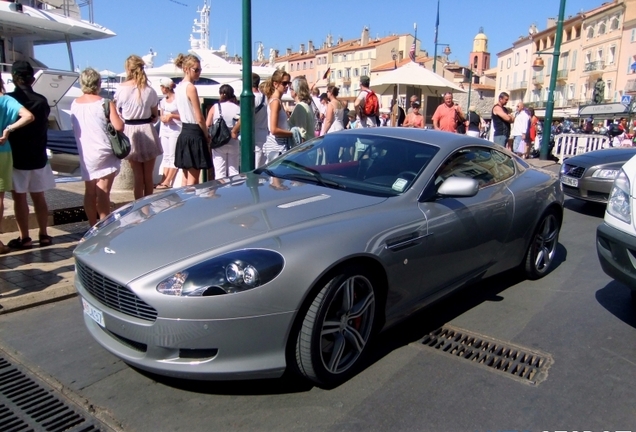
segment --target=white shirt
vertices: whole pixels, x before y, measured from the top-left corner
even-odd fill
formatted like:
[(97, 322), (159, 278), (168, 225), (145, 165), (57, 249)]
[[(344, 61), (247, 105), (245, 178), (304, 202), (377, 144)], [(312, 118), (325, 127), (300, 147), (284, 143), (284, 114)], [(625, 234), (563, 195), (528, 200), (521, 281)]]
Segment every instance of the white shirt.
[(523, 111), (517, 113), (516, 117), (515, 117), (512, 129), (511, 136), (520, 136), (527, 133), (528, 127), (528, 123), (530, 118), (526, 111), (522, 110)]
[[(267, 102), (264, 95), (260, 92), (254, 92), (255, 100), (254, 102), (255, 110), (259, 110), (254, 115), (255, 144), (262, 146), (265, 142), (267, 138), (268, 132)], [(263, 105), (259, 108), (261, 101), (263, 101)]]
[(180, 118), (183, 123), (196, 124), (197, 122), (195, 118), (192, 105), (188, 97), (186, 92), (187, 86), (191, 84), (191, 83), (185, 81), (181, 81), (175, 88), (175, 98)]

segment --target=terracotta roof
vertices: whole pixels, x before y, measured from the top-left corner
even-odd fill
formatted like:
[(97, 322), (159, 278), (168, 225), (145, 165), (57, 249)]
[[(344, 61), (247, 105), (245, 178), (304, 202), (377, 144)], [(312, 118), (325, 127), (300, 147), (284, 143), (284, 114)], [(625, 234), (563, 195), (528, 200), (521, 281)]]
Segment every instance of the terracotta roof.
[[(400, 61), (396, 65), (394, 61), (387, 62), (383, 64), (378, 65), (371, 70), (371, 72), (379, 72), (391, 70), (403, 66), (411, 61), (409, 57), (407, 57)], [(423, 66), (427, 61), (432, 60), (432, 57), (423, 56), (419, 56), (415, 58), (415, 62)]]
[(383, 44), (389, 42), (399, 39), (399, 36), (389, 36), (388, 37), (380, 38), (380, 40), (370, 39), (367, 45), (363, 46), (360, 45), (360, 40), (358, 39), (348, 42), (344, 42), (337, 47), (331, 52), (334, 53), (349, 52), (354, 51), (372, 48)]

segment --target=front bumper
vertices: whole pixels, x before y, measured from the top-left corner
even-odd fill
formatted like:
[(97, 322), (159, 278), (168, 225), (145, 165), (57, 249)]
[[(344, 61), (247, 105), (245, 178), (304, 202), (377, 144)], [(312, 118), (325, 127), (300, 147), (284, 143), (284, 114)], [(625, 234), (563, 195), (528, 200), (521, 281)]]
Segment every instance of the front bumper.
[(578, 187), (574, 187), (564, 184), (563, 185), (563, 190), (566, 195), (573, 198), (581, 199), (587, 201), (606, 204), (613, 184), (613, 179), (604, 179), (588, 177), (584, 176), (578, 180)]
[(91, 335), (107, 350), (127, 363), (144, 370), (161, 375), (192, 379), (221, 380), (276, 378), (282, 375), (286, 367), (285, 350), (287, 336), (295, 315), (295, 311), (274, 314), (227, 319), (186, 320), (157, 318), (152, 322), (125, 315), (104, 305), (83, 288), (76, 277), (75, 284), (81, 298), (103, 314), (103, 326), (84, 312), (84, 321)]
[(623, 283), (633, 290), (636, 290), (636, 237), (630, 235), (611, 226), (604, 222), (597, 229), (596, 248), (600, 263), (604, 272), (614, 279)]

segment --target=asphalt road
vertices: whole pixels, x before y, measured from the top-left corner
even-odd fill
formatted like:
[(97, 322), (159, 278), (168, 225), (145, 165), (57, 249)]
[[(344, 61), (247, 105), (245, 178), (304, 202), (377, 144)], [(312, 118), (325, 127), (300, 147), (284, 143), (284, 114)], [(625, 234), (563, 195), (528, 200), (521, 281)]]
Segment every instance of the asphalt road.
[[(443, 300), (382, 335), (372, 348), (373, 355), (365, 369), (348, 382), (333, 390), (317, 389), (291, 376), (276, 380), (240, 382), (194, 382), (170, 380), (141, 373), (113, 357), (94, 342), (84, 328), (80, 300), (72, 299), (0, 317), (0, 348), (61, 383), (100, 412), (108, 414), (125, 431), (222, 431), (245, 430), (284, 431), (581, 431), (636, 431), (636, 310), (631, 308), (629, 290), (602, 273), (594, 247), (596, 226), (601, 222), (604, 209), (567, 199), (565, 221), (560, 238), (558, 266), (542, 281), (525, 281), (510, 273), (492, 278)], [(548, 354), (554, 362), (545, 381), (534, 387), (501, 373), (426, 347), (419, 342), (428, 332), (447, 324)]]

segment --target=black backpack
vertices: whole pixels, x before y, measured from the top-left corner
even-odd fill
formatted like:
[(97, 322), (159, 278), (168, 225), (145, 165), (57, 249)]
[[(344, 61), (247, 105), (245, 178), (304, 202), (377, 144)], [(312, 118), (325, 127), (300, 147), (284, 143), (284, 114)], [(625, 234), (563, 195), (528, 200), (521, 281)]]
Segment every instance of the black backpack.
[(615, 137), (622, 134), (623, 132), (619, 127), (619, 125), (615, 123), (611, 123), (608, 128), (608, 133), (610, 137)]
[(213, 124), (210, 128), (211, 143), (210, 146), (213, 149), (218, 148), (226, 144), (230, 141), (231, 137), (231, 132), (222, 116), (222, 111), (221, 104), (219, 103), (217, 104), (219, 111), (219, 117)]

